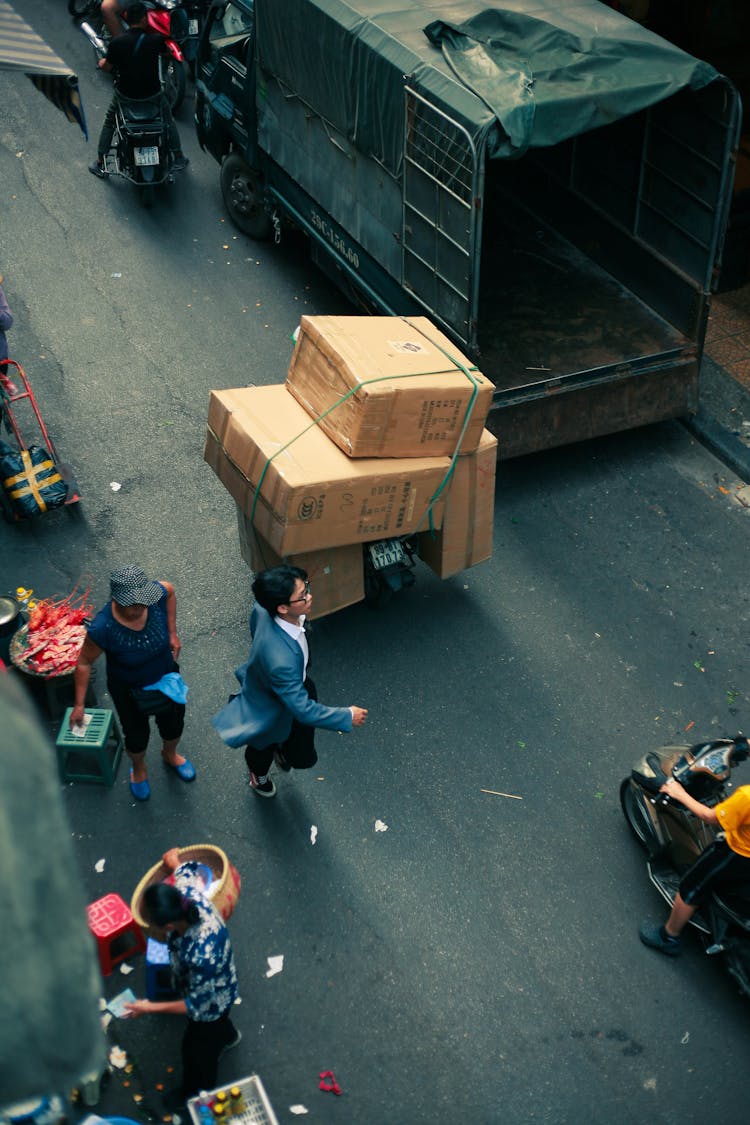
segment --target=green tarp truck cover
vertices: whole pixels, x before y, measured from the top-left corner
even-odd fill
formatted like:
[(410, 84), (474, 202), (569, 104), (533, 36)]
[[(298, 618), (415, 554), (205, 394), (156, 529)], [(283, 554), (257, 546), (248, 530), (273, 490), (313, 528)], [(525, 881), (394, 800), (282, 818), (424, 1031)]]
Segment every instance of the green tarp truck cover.
[[(408, 85), (464, 127), (478, 150), (497, 158), (515, 158), (531, 147), (550, 146), (649, 107), (687, 87), (697, 90), (719, 77), (715, 70), (596, 0), (517, 0), (505, 6), (488, 7), (473, 0), (422, 2), (418, 0), (277, 0), (255, 0), (258, 60), (262, 76), (276, 80), (287, 97), (297, 99), (368, 157), (372, 157), (397, 178), (401, 170), (404, 124), (404, 85)], [(261, 96), (259, 107), (261, 126), (264, 109)]]

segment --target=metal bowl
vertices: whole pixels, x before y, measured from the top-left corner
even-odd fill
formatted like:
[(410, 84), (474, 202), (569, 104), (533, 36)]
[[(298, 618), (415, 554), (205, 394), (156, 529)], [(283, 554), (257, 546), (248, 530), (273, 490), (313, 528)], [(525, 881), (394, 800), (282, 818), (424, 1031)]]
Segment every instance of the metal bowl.
[(72, 676), (74, 669), (70, 666), (59, 671), (39, 672), (27, 666), (25, 655), (28, 645), (28, 625), (24, 624), (11, 638), (9, 655), (13, 665), (25, 674), (44, 680), (65, 676)]

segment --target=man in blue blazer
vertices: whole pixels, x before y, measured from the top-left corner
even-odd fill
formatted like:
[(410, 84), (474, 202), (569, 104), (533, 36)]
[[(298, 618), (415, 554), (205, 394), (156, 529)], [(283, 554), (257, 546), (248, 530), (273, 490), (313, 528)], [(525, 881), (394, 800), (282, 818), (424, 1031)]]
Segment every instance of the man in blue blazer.
[(309, 768), (318, 760), (314, 745), (314, 727), (346, 732), (364, 724), (368, 710), (355, 706), (336, 708), (324, 706), (318, 702), (314, 683), (308, 675), (309, 650), (304, 625), (313, 600), (306, 571), (293, 566), (281, 565), (258, 573), (252, 585), (255, 600), (250, 619), (252, 642), (248, 661), (235, 671), (241, 689), (211, 721), (225, 743), (233, 747), (244, 746), (251, 787), (258, 796), (274, 797), (276, 788), (269, 771), (274, 758), (281, 769)]

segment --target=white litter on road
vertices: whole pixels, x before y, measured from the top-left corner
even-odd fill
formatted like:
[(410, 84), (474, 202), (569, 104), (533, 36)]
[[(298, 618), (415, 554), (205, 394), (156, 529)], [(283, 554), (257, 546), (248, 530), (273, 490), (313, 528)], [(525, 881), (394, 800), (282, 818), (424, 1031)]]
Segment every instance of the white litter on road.
[(126, 1052), (121, 1048), (117, 1046), (113, 1046), (110, 1051), (108, 1056), (110, 1064), (114, 1067), (118, 1069), (124, 1068), (128, 1061)]
[(300, 1115), (307, 1114), (309, 1111), (304, 1105), (300, 1104), (296, 1104), (289, 1107), (291, 1113), (295, 1115)]
[(126, 964), (128, 963), (123, 963), (120, 967), (120, 972), (124, 975), (130, 974), (133, 970), (133, 966)]
[(318, 831), (317, 826), (313, 825), (312, 824), (310, 832), (310, 841), (313, 846), (316, 842), (317, 836)]
[(102, 873), (104, 869), (106, 860), (105, 858), (101, 858), (94, 865), (95, 869), (98, 873)]
[(110, 487), (113, 492), (116, 492), (120, 490), (122, 486), (119, 482), (114, 481), (110, 483)]
[(266, 959), (269, 967), (266, 973), (266, 977), (272, 977), (283, 970), (284, 957), (282, 954), (277, 956), (271, 956)]
[(374, 828), (376, 832), (384, 832), (388, 830), (388, 825), (381, 820), (377, 818), (375, 822)]

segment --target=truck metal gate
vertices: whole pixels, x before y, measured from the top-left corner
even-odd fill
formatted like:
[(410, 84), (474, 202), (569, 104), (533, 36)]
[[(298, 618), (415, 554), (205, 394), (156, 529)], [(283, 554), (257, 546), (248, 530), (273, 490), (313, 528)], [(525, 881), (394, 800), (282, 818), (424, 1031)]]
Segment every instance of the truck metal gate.
[(413, 90), (406, 86), (405, 93), (402, 253), (402, 284), (430, 313), (435, 320), (460, 338), (471, 351), (477, 347), (477, 319), (479, 288), (479, 248), (481, 236), (481, 201), (483, 174), (472, 139), (464, 128)]

